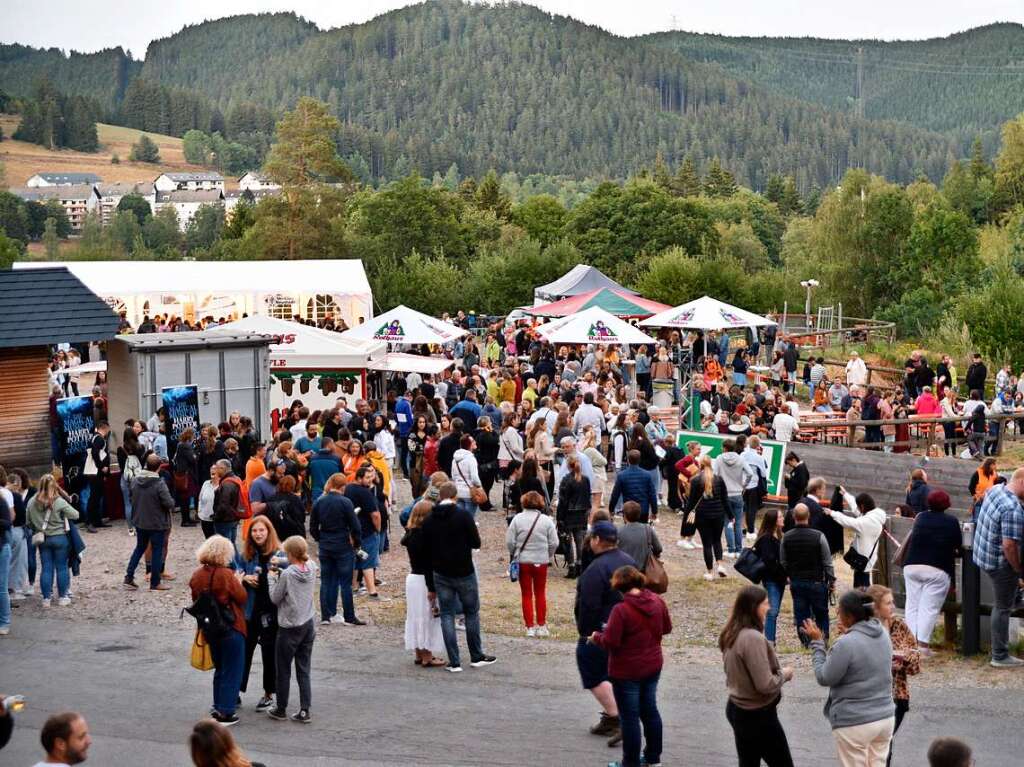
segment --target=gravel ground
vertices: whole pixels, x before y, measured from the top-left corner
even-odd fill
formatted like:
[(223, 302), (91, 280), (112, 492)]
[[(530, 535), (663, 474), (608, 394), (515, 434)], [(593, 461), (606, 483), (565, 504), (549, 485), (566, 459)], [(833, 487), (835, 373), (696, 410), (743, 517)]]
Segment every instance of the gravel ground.
[[(168, 592), (128, 591), (122, 587), (123, 571), (135, 543), (122, 522), (115, 522), (113, 527), (85, 537), (88, 548), (83, 559), (82, 576), (72, 580), (73, 601), (69, 607), (54, 606), (44, 611), (37, 595), (17, 604), (12, 620), (16, 625), (19, 615), (120, 624), (140, 623), (172, 627), (181, 626), (180, 610), (190, 602), (186, 583), (195, 565), (194, 552), (203, 539), (200, 528), (174, 528), (170, 542), (169, 571), (177, 576)], [(677, 548), (678, 516), (664, 511), (656, 529), (665, 549), (665, 561), (671, 584), (666, 597), (674, 622), (674, 633), (665, 638), (665, 647), (672, 657), (686, 662), (719, 665), (722, 659), (716, 648), (717, 635), (727, 615), (735, 590), (747, 581), (727, 567), (731, 577), (708, 583), (701, 578), (704, 571), (701, 551)], [(480, 582), (483, 630), (486, 636), (522, 636), (525, 630), (522, 622), (518, 586), (507, 581), (504, 514), (497, 512), (478, 515), (483, 545), (476, 558)], [(404, 584), (408, 561), (399, 542), (401, 532), (394, 514), (392, 550), (383, 557), (379, 575), (387, 584), (379, 589), (389, 601), (375, 603), (357, 597), (357, 614), (378, 628), (372, 632), (400, 644), (404, 613)], [(915, 686), (1024, 688), (1024, 674), (992, 670), (983, 656), (967, 660), (948, 650), (927, 661), (926, 671), (911, 682)], [(538, 655), (545, 655), (547, 643), (574, 641), (573, 600), (575, 582), (562, 577), (563, 571), (551, 570), (548, 583), (548, 624), (553, 636), (530, 643)], [(787, 663), (809, 670), (811, 657), (799, 647), (792, 625), (791, 599), (785, 597), (779, 621), (779, 649)], [(340, 627), (323, 632), (321, 641), (347, 643), (357, 630)], [(835, 560), (840, 584), (852, 585), (852, 575), (846, 563)], [(408, 482), (398, 481), (398, 500), (405, 503), (409, 496)], [(141, 586), (144, 574), (141, 566), (136, 577)], [(493, 496), (501, 498), (497, 486)]]

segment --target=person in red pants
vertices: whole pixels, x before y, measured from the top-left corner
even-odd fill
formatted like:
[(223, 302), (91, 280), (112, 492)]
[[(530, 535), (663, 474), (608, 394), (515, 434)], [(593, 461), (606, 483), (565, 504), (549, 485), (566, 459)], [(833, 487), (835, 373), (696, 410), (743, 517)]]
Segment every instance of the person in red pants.
[(555, 523), (546, 512), (544, 496), (532, 490), (524, 494), (521, 500), (522, 510), (512, 518), (507, 531), (506, 542), (511, 562), (518, 563), (523, 615), (528, 637), (545, 637), (551, 635), (546, 626), (546, 585), (548, 565), (558, 546), (558, 537)]

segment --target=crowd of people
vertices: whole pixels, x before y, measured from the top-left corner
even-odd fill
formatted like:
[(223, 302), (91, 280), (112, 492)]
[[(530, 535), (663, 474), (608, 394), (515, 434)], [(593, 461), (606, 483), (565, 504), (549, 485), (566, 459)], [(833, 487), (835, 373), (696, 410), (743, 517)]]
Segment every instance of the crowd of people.
[[(612, 346), (552, 347), (523, 326), (454, 342), (445, 351), (457, 364), (440, 375), (395, 375), (380, 401), (338, 399), (332, 408), (315, 411), (296, 400), (267, 441), (243, 414), (174, 435), (164, 412), (126, 422), (113, 451), (107, 422), (98, 417), (88, 456), (96, 470), (80, 488), (64, 487), (59, 476), (45, 475), (33, 485), (23, 471), (0, 472), (0, 514), (12, 528), (0, 554), (15, 599), (23, 599), (36, 577), (47, 608), (56, 576), (59, 605), (68, 604), (79, 521), (90, 534), (104, 528), (104, 476), (118, 466), (127, 525), (134, 538), (122, 583), (135, 591), (138, 566), (144, 565), (150, 592), (168, 591), (167, 554), (176, 516), (179, 528), (199, 527), (198, 567), (188, 580), (196, 613), (217, 612), (219, 629), (196, 627), (209, 646), (214, 671), (211, 719), (219, 726), (235, 725), (257, 645), (263, 662), (260, 695), (254, 707), (272, 718), (311, 722), (311, 664), (318, 626), (363, 626), (354, 599), (383, 600), (380, 560), (399, 541), (408, 557), (404, 643), (418, 667), (461, 672), (460, 628), (474, 669), (497, 662), (483, 647), (476, 553), (481, 547), (478, 514), (501, 508), (506, 520), (508, 576), (518, 582), (526, 637), (547, 637), (547, 583), (554, 561), (563, 560), (566, 578), (575, 579), (576, 662), (582, 684), (602, 710), (591, 732), (621, 746), (623, 767), (660, 764), (663, 738), (656, 693), (664, 661), (660, 640), (673, 630), (668, 607), (651, 588), (664, 548), (665, 514), (678, 514), (678, 552), (700, 551), (708, 582), (756, 572), (759, 585), (741, 588), (720, 639), (729, 693), (727, 712), (741, 764), (792, 764), (777, 712), (782, 687), (794, 674), (776, 656), (778, 619), (787, 586), (791, 594), (796, 636), (812, 653), (816, 679), (830, 691), (827, 713), (843, 765), (880, 765), (891, 757), (892, 737), (909, 709), (908, 676), (919, 672), (960, 553), (960, 528), (947, 493), (929, 485), (922, 469), (908, 491), (906, 514), (915, 516), (914, 531), (900, 548), (908, 602), (903, 621), (895, 615), (892, 593), (870, 580), (887, 514), (867, 493), (854, 496), (812, 475), (794, 451), (785, 456), (786, 511), (765, 507), (768, 469), (761, 440), (796, 441), (801, 410), (796, 398), (796, 348), (786, 337), (754, 336), (730, 355), (729, 334), (672, 335), (632, 352)], [(994, 667), (1019, 665), (1008, 653), (1006, 619), (1015, 596), (1024, 524), (1024, 471), (1001, 484), (993, 463), (985, 462), (972, 481), (976, 518), (974, 558), (997, 589), (992, 616)], [(853, 353), (844, 380), (828, 377), (817, 359), (805, 377), (812, 405), (850, 411), (922, 400), (932, 387), (956, 392), (956, 372), (946, 363), (929, 383), (917, 357), (912, 387), (884, 398), (867, 385), (863, 360)], [(695, 441), (679, 447), (659, 408), (649, 404), (652, 382), (673, 378), (687, 359), (697, 359), (702, 428), (728, 437), (714, 459)], [(841, 553), (854, 571), (854, 589), (838, 597), (833, 560)], [(755, 384), (747, 376), (763, 348), (772, 358), (767, 382)], [(288, 715), (292, 665), (299, 689), (299, 709)], [(5, 587), (0, 595), (0, 633), (11, 625)], [(408, 481), (412, 503), (398, 504), (398, 483)], [(885, 442), (882, 430), (864, 435), (864, 442)]]

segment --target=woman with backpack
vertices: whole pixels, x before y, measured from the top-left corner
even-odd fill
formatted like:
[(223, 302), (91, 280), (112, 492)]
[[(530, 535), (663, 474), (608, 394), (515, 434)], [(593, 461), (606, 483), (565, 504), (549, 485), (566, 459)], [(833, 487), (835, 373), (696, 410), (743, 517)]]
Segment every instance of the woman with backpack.
[(245, 659), (239, 692), (246, 692), (256, 645), (261, 645), (263, 695), (254, 708), (259, 712), (273, 706), (276, 680), (275, 655), (275, 646), (278, 628), (276, 607), (270, 598), (268, 577), (272, 561), (286, 558), (280, 547), (280, 542), (274, 528), (267, 517), (261, 515), (254, 518), (243, 541), (241, 550), (236, 556), (236, 570), (242, 574), (242, 582), (247, 594), (245, 609), (246, 628)]
[(214, 535), (201, 545), (196, 554), (199, 566), (193, 573), (189, 582), (196, 617), (208, 618), (211, 628), (203, 631), (205, 640), (209, 644), (215, 669), (213, 677), (213, 703), (211, 718), (229, 727), (240, 721), (235, 713), (245, 660), (246, 626), (244, 611), (249, 596), (231, 566), (236, 555), (232, 541), (221, 535)]
[(125, 424), (121, 444), (117, 449), (116, 455), (120, 472), (120, 485), (124, 507), (124, 511), (130, 534), (134, 533), (131, 498), (131, 483), (134, 478), (143, 468), (143, 463), (147, 450), (139, 443), (138, 436), (143, 430), (142, 422), (130, 418)]
[(301, 498), (301, 489), (294, 478), (288, 474), (280, 478), (276, 487), (276, 493), (267, 502), (265, 513), (270, 519), (279, 540), (285, 540), (293, 535), (305, 537), (306, 533), (305, 523), (306, 519), (305, 505)]

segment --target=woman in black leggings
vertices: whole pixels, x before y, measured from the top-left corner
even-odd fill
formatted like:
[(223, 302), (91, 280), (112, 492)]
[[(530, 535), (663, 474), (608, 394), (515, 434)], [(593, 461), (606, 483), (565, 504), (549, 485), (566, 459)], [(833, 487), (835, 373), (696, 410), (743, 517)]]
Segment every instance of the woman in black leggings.
[(717, 577), (725, 578), (727, 575), (722, 563), (722, 536), (728, 504), (726, 488), (723, 479), (714, 475), (711, 458), (704, 454), (699, 461), (700, 469), (691, 482), (689, 495), (683, 519), (684, 527), (691, 514), (695, 514), (695, 523), (701, 539), (706, 570), (705, 580), (713, 580)]

